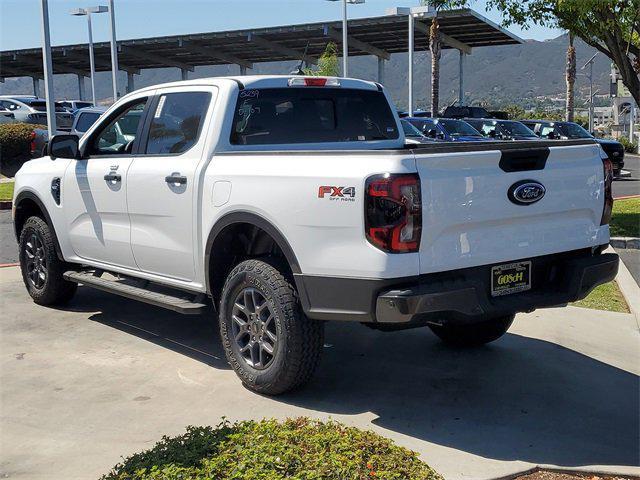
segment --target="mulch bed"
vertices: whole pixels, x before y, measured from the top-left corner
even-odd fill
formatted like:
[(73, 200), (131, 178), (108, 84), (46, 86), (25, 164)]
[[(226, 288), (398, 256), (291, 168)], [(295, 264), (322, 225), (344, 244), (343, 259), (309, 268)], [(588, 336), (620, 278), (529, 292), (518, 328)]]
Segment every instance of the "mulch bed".
[(635, 477), (612, 475), (607, 475), (587, 473), (565, 473), (546, 471), (538, 471), (536, 472), (517, 477), (517, 480), (638, 480), (639, 477)]

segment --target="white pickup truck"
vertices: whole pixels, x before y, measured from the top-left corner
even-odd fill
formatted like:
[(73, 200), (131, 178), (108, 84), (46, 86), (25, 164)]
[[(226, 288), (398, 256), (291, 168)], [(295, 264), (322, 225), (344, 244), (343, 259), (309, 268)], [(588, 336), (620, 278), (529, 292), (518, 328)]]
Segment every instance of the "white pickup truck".
[(36, 303), (50, 306), (71, 300), (78, 283), (188, 314), (202, 314), (215, 307), (227, 360), (249, 389), (275, 395), (304, 384), (314, 373), (323, 345), (323, 324), (327, 320), (356, 321), (384, 331), (428, 326), (446, 343), (470, 346), (494, 341), (507, 331), (516, 313), (560, 305), (585, 297), (595, 286), (615, 278), (619, 257), (603, 252), (609, 241), (612, 165), (594, 141), (477, 142), (406, 145), (399, 118), (380, 84), (343, 78), (251, 76), (194, 80), (143, 88), (120, 99), (80, 138), (58, 134), (49, 143), (50, 156), (27, 162), (15, 177), (14, 220), (24, 284)]

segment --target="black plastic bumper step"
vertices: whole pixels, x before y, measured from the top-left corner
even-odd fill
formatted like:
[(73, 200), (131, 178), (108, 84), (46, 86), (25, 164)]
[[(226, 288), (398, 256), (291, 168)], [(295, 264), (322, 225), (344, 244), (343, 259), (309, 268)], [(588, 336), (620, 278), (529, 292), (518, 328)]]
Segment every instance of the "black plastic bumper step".
[(91, 272), (66, 271), (63, 276), (66, 280), (111, 293), (135, 300), (172, 310), (182, 314), (203, 314), (208, 308), (207, 304), (170, 294), (157, 292), (146, 288), (129, 284), (117, 279), (112, 280), (103, 278)]

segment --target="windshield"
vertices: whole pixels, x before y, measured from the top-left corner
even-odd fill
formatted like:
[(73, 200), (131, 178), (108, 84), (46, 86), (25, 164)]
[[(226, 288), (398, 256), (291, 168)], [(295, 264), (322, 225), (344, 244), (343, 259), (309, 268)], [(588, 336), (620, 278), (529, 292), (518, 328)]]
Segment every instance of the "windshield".
[(513, 136), (517, 136), (536, 137), (535, 133), (520, 122), (499, 122), (501, 127), (508, 135)]
[(420, 131), (420, 130), (406, 120), (401, 120), (401, 124), (405, 135), (405, 137), (414, 137), (423, 138), (424, 136)]
[(313, 87), (292, 88), (275, 88), (242, 90), (238, 97), (230, 140), (233, 145), (255, 145), (368, 141), (398, 139), (399, 135), (395, 118), (383, 93), (369, 90)]
[(482, 136), (477, 130), (467, 123), (463, 121), (457, 120), (440, 119), (438, 122), (451, 136)]
[(562, 135), (570, 139), (585, 138), (592, 138), (588, 131), (581, 126), (575, 123), (563, 123), (556, 125), (560, 131)]

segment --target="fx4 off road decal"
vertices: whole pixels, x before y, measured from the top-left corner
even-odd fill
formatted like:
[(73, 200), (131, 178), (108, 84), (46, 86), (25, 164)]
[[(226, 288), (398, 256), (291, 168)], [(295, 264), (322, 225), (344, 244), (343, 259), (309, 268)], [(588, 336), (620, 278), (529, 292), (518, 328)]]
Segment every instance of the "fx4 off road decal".
[(320, 186), (318, 192), (318, 198), (328, 198), (332, 201), (347, 201), (354, 202), (356, 193), (355, 187), (333, 186)]

